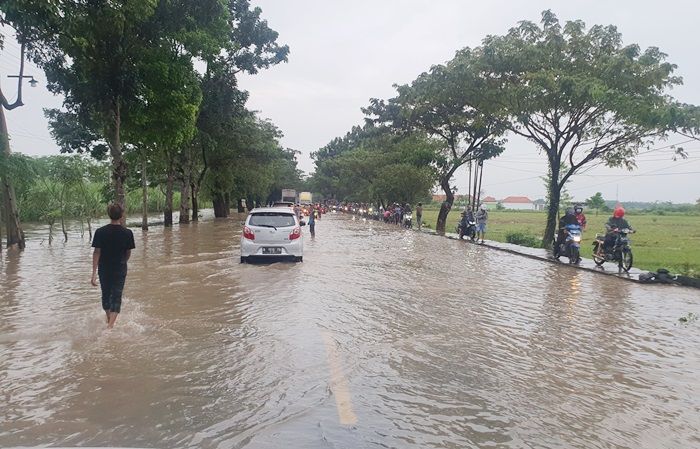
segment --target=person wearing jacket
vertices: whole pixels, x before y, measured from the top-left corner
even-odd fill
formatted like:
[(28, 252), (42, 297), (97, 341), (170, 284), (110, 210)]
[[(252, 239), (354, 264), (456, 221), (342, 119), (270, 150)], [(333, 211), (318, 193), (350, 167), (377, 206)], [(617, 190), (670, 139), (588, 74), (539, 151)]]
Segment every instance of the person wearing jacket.
[(567, 225), (581, 225), (577, 219), (574, 208), (567, 208), (565, 215), (561, 217), (559, 221), (558, 232), (555, 247), (556, 252), (565, 241), (566, 236), (565, 231)]
[(481, 242), (483, 245), (485, 234), (487, 221), (488, 219), (488, 213), (486, 209), (486, 206), (482, 204), (479, 209), (476, 213), (475, 217), (477, 226), (477, 241), (481, 234)]
[(624, 219), (625, 211), (623, 207), (619, 206), (614, 209), (613, 214), (609, 219), (605, 226), (606, 228), (606, 235), (603, 247), (606, 252), (608, 250), (614, 246), (617, 236), (618, 230), (627, 228), (632, 229), (628, 222)]
[(583, 212), (583, 206), (577, 203), (574, 207), (575, 216), (582, 230), (586, 229), (587, 222), (585, 214)]

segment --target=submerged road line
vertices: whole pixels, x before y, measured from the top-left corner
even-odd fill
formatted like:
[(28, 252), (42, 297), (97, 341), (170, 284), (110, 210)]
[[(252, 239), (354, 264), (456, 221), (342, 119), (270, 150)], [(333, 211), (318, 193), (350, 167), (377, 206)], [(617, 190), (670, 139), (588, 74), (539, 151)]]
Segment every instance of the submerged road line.
[(336, 348), (336, 344), (330, 333), (325, 330), (321, 330), (322, 338), (326, 349), (327, 359), (330, 370), (330, 387), (335, 399), (340, 423), (342, 425), (353, 425), (357, 423), (357, 418), (352, 407), (351, 396), (347, 379), (344, 375), (340, 356)]

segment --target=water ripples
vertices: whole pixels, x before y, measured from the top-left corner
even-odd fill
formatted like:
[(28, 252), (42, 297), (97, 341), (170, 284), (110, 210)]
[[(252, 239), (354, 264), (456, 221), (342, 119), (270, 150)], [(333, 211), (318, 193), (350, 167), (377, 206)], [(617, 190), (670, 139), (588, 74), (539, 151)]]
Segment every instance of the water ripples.
[[(328, 215), (317, 223), (317, 237), (306, 237), (304, 264), (238, 265), (239, 219), (205, 221), (190, 227), (135, 232), (138, 246), (131, 258), (122, 314), (112, 332), (105, 331), (98, 290), (89, 287), (90, 249), (83, 240), (47, 245), (33, 242), (21, 257), (2, 254), (0, 304), (0, 445), (102, 445), (205, 448), (270, 447), (344, 447), (645, 448), (698, 446), (700, 402), (697, 398), (700, 339), (696, 326), (677, 326), (677, 318), (697, 309), (698, 294), (687, 289), (648, 287), (488, 249), (481, 246), (398, 229), (382, 224)], [(343, 407), (351, 407), (356, 423), (342, 424)]]

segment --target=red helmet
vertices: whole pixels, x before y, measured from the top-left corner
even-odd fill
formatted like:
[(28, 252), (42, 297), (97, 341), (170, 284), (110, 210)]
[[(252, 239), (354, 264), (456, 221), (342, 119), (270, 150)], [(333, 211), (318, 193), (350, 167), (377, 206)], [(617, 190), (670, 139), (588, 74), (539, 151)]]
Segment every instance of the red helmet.
[(617, 218), (621, 218), (624, 217), (625, 213), (625, 211), (623, 207), (617, 207), (614, 209), (613, 216), (613, 217)]

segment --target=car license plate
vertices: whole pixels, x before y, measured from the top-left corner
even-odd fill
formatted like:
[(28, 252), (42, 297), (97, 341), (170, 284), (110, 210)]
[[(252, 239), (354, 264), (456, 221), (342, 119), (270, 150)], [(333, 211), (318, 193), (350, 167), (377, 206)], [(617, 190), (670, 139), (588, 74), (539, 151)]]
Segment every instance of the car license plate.
[(282, 248), (278, 247), (263, 247), (262, 250), (262, 254), (269, 255), (277, 255), (282, 254)]

